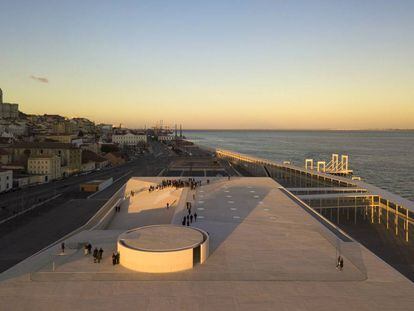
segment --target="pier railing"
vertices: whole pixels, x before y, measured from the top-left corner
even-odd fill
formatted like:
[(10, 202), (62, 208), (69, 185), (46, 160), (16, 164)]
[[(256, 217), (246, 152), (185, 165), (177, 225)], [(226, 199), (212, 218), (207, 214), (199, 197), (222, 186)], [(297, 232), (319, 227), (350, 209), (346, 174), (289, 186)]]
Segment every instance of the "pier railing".
[[(273, 178), (283, 186), (290, 190), (307, 188), (311, 190), (320, 187), (333, 188), (341, 188), (341, 191), (334, 191), (339, 198), (341, 194), (351, 191), (360, 196), (364, 196), (371, 201), (376, 200), (367, 205), (368, 211), (371, 215), (371, 220), (373, 223), (376, 219), (386, 225), (387, 229), (393, 227), (396, 235), (402, 235), (407, 243), (414, 224), (414, 202), (410, 201), (399, 196), (365, 182), (358, 180), (352, 180), (344, 177), (321, 172), (313, 169), (308, 169), (290, 164), (273, 161), (239, 153), (223, 149), (215, 149), (216, 156), (239, 166), (246, 170), (254, 176), (267, 176)], [(385, 221), (381, 220), (383, 215), (388, 215)], [(337, 208), (341, 208), (338, 202)], [(318, 206), (313, 207), (317, 210)]]

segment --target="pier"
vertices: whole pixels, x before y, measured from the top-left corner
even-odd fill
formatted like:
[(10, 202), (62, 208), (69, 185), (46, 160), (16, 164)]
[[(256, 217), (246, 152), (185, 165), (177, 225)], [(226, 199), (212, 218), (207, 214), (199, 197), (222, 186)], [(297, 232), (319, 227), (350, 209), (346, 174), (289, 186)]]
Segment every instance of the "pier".
[[(414, 271), (412, 267), (414, 260), (409, 254), (414, 251), (413, 235), (414, 215), (414, 202), (408, 200), (363, 181), (347, 178), (338, 174), (332, 174), (316, 170), (310, 164), (304, 168), (290, 164), (272, 161), (221, 149), (216, 150), (217, 157), (228, 160), (235, 166), (248, 171), (254, 176), (267, 176), (272, 178), (282, 185), (299, 200), (346, 231), (363, 244), (374, 251), (382, 258), (405, 274), (409, 279), (414, 280)], [(382, 248), (379, 243), (384, 243)]]

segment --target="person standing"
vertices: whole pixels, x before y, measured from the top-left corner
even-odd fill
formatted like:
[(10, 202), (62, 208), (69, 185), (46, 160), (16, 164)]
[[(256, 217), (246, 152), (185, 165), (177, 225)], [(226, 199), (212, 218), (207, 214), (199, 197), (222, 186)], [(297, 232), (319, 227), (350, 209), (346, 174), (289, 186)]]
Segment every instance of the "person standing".
[(102, 259), (103, 254), (103, 250), (101, 247), (98, 252), (98, 262), (99, 264)]
[(88, 254), (91, 254), (92, 248), (92, 246), (89, 242), (87, 247), (88, 249)]
[(63, 255), (65, 252), (65, 244), (63, 241), (61, 244), (61, 251)]
[(116, 255), (114, 252), (112, 255), (112, 261), (113, 267), (116, 263)]
[(190, 223), (194, 222), (193, 221), (193, 215), (191, 213), (190, 218)]
[(194, 216), (194, 220), (196, 223), (197, 219), (197, 213), (195, 211)]
[(89, 244), (85, 243), (84, 248), (84, 255), (87, 256), (88, 254), (88, 245)]
[(94, 263), (96, 263), (98, 259), (98, 250), (95, 246), (95, 248), (93, 252)]

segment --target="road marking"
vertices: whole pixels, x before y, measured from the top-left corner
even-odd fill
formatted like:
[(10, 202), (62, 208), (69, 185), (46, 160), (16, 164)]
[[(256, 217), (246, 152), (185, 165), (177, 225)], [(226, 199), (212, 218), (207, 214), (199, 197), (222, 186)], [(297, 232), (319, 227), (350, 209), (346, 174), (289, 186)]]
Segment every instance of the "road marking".
[(234, 210), (233, 211), (237, 210), (237, 208), (230, 208), (230, 210)]
[(204, 210), (204, 208), (198, 207), (200, 208), (196, 208), (199, 210)]
[(240, 219), (240, 216), (234, 216), (231, 218), (236, 219)]
[(234, 201), (228, 201), (229, 204), (234, 204)]
[(203, 204), (205, 202), (201, 200), (197, 202), (200, 204)]
[(61, 193), (60, 193), (53, 196), (46, 200), (39, 203), (37, 203), (26, 209), (20, 212), (0, 221), (0, 224), (2, 224), (21, 215), (25, 214), (25, 213), (30, 211), (51, 201), (61, 196), (63, 194)]

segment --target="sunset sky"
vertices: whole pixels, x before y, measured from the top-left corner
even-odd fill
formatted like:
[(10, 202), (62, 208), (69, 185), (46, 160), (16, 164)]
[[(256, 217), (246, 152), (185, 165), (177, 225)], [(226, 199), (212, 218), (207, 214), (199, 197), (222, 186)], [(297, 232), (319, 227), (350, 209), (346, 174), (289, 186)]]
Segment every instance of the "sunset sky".
[(167, 124), (182, 123), (185, 128), (314, 129), (324, 128), (343, 129), (414, 128), (414, 1), (198, 1), (40, 1), (0, 0), (0, 84), (6, 102), (18, 102), (22, 112), (41, 114), (45, 113), (87, 117), (96, 122), (120, 123), (130, 127), (149, 126), (162, 119)]

